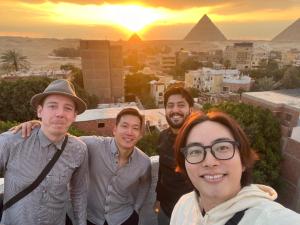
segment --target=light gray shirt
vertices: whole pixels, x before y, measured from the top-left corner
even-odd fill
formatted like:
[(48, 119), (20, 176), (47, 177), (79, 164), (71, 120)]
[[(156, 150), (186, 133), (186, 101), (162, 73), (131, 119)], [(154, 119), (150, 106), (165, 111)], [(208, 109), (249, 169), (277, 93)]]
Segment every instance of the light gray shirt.
[(133, 212), (134, 209), (138, 214), (150, 189), (151, 177), (151, 165), (149, 157), (139, 149), (135, 147), (131, 155), (127, 164), (121, 167), (118, 167), (118, 156), (119, 152), (116, 145), (114, 137), (103, 137), (89, 136), (87, 137), (80, 137), (87, 145), (89, 153), (89, 178), (88, 203), (87, 216), (89, 221), (97, 225), (103, 225), (105, 220), (107, 221), (109, 225), (119, 225), (125, 221)]
[[(72, 202), (75, 220), (77, 224), (86, 225), (87, 186), (88, 172), (88, 158), (86, 145), (76, 137), (70, 135), (65, 149), (49, 173), (39, 186), (25, 197), (3, 212), (1, 223), (8, 225), (65, 225), (66, 205), (70, 197)], [(14, 134), (7, 132), (0, 135), (0, 171), (5, 172), (4, 197), (4, 203), (33, 182), (51, 159), (57, 150), (61, 148), (63, 140), (54, 145), (43, 133), (41, 129), (38, 128), (33, 130), (31, 136), (25, 139), (18, 134)], [(70, 195), (68, 191), (68, 184), (69, 184)]]

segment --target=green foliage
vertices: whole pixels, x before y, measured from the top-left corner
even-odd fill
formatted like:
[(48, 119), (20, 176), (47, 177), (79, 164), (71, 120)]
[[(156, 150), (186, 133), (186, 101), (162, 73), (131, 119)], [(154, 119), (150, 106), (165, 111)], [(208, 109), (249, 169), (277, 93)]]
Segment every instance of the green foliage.
[(18, 124), (17, 122), (7, 121), (0, 121), (0, 133), (7, 131), (12, 127), (17, 125)]
[(88, 135), (88, 134), (81, 130), (77, 128), (73, 125), (69, 128), (68, 132), (73, 135), (78, 137), (80, 136), (84, 136)]
[(44, 77), (31, 77), (29, 78), (24, 78), (13, 81), (6, 81), (4, 80), (0, 81), (0, 120), (7, 121), (16, 121), (20, 122), (30, 120), (35, 118), (36, 114), (34, 108), (30, 104), (30, 100), (32, 96), (40, 92), (43, 92), (44, 90), (52, 80), (48, 78)]
[(296, 88), (300, 88), (300, 70), (298, 68), (294, 67), (289, 67), (285, 72), (283, 77), (280, 82), (281, 84), (281, 88), (289, 89)]
[(2, 63), (1, 66), (4, 71), (9, 72), (15, 72), (23, 69), (27, 70), (30, 66), (30, 64), (26, 56), (24, 56), (20, 53), (15, 50), (8, 50), (2, 54), (0, 58)]
[(157, 155), (158, 154), (157, 150), (157, 146), (159, 134), (159, 132), (154, 130), (150, 133), (145, 134), (141, 140), (137, 143), (137, 147), (139, 148), (149, 156)]
[(211, 105), (207, 104), (203, 106), (203, 111), (209, 111), (213, 109), (216, 109), (227, 113), (237, 120), (248, 136), (251, 144), (251, 147), (257, 151), (261, 159), (256, 163), (254, 170), (254, 182), (257, 183), (267, 184), (273, 186), (279, 186), (279, 166), (281, 158), (280, 144), (281, 134), (280, 126), (279, 122), (273, 115), (269, 110), (264, 109), (240, 103), (222, 103), (217, 105)]
[(55, 56), (62, 57), (79, 57), (80, 55), (80, 49), (78, 48), (71, 48), (65, 47), (61, 47), (56, 49), (55, 48), (52, 52)]
[(191, 88), (187, 88), (187, 90), (193, 98), (195, 98), (199, 97), (200, 92), (199, 89), (190, 87)]
[(135, 74), (127, 75), (125, 78), (124, 86), (125, 88), (125, 96), (129, 96), (132, 95), (139, 97), (143, 104), (150, 106), (154, 105), (153, 104), (153, 101), (150, 96), (150, 81), (159, 79), (156, 76), (152, 75), (147, 75), (140, 73), (133, 73)]
[(71, 82), (74, 84), (75, 90), (78, 96), (84, 100), (86, 102), (88, 109), (96, 108), (99, 101), (98, 97), (95, 95), (90, 95), (84, 88), (83, 77), (82, 70), (79, 68), (71, 64), (65, 64), (60, 66), (60, 68), (64, 70), (71, 70)]
[[(44, 90), (49, 84), (49, 83), (54, 80), (46, 77), (31, 77), (27, 78), (24, 78), (13, 81), (8, 81), (2, 80), (0, 83), (0, 120), (6, 121), (17, 121), (19, 122), (31, 120), (36, 118), (36, 113), (34, 108), (30, 104), (30, 100), (33, 95), (43, 92)], [(78, 96), (82, 98), (87, 104), (88, 108), (92, 108), (96, 107), (98, 103), (98, 99), (96, 96), (90, 95), (82, 88), (75, 84), (74, 85), (75, 89)]]
[(258, 91), (267, 91), (272, 90), (275, 83), (272, 77), (263, 77), (256, 80), (255, 88), (254, 86), (253, 90)]

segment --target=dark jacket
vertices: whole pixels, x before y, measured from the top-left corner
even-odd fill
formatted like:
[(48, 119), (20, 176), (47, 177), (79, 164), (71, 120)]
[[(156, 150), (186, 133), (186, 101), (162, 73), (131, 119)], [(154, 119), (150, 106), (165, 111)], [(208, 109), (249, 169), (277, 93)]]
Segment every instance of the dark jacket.
[(175, 142), (176, 136), (171, 130), (170, 128), (162, 131), (159, 137), (158, 145), (159, 159), (159, 164), (158, 181), (156, 189), (157, 196), (157, 200), (160, 201), (160, 205), (164, 212), (170, 217), (173, 209), (175, 205), (181, 196), (193, 190), (193, 188), (190, 182), (186, 176), (182, 174), (175, 171), (176, 166), (174, 150), (173, 146)]

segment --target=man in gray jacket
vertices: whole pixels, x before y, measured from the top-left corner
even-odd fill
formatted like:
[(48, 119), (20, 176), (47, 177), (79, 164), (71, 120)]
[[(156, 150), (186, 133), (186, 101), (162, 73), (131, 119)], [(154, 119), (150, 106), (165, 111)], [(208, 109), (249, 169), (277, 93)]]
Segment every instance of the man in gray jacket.
[[(31, 136), (25, 139), (21, 137), (20, 133), (15, 134), (7, 132), (0, 135), (0, 171), (4, 173), (5, 182), (4, 187), (4, 203), (29, 186), (38, 176), (52, 158), (57, 151), (63, 151), (51, 170), (41, 183), (32, 191), (3, 212), (1, 223), (8, 225), (65, 225), (67, 203), (69, 199), (67, 192), (69, 184), (72, 205), (76, 224), (86, 225), (87, 185), (88, 158), (86, 145), (76, 137), (67, 134), (68, 129), (75, 119), (77, 114), (85, 111), (86, 105), (81, 99), (76, 96), (73, 86), (66, 80), (54, 80), (43, 92), (32, 97), (31, 103), (37, 110), (37, 114), (41, 121), (41, 126), (32, 130)], [(65, 139), (67, 140), (64, 150), (62, 150), (62, 146)]]

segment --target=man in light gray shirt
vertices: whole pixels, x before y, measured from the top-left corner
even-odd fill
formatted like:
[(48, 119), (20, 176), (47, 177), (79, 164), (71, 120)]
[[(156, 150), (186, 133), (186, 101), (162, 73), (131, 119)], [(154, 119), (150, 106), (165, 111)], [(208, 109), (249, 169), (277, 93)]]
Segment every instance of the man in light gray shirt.
[[(118, 113), (115, 126), (113, 131), (114, 137), (87, 136), (81, 137), (88, 147), (89, 155), (89, 183), (87, 213), (87, 225), (138, 225), (139, 217), (139, 213), (149, 191), (151, 182), (151, 163), (149, 157), (135, 146), (142, 136), (142, 132), (143, 118), (137, 110), (132, 108), (125, 108)], [(31, 126), (37, 123), (32, 121), (25, 124), (22, 128), (25, 136), (30, 134), (25, 132), (30, 130)]]
[(137, 110), (130, 108), (124, 108), (117, 116), (114, 131), (114, 137), (98, 137), (94, 136), (82, 137), (80, 138), (87, 144), (89, 152), (89, 165), (90, 175), (88, 197), (88, 224), (105, 225), (138, 225), (139, 220), (138, 215), (150, 188), (151, 178), (151, 165), (149, 157), (135, 146), (142, 135), (142, 129), (143, 119)]
[[(4, 203), (21, 191), (26, 188), (34, 181), (51, 159), (56, 151), (61, 151), (62, 144), (67, 134), (68, 129), (76, 117), (77, 113), (81, 113), (86, 110), (86, 105), (81, 99), (76, 96), (73, 86), (66, 80), (55, 80), (46, 88), (44, 92), (36, 95), (31, 99), (31, 103), (37, 110), (37, 114), (41, 121), (41, 127), (33, 130), (31, 136), (25, 139), (18, 133), (14, 134), (7, 132), (0, 135), (0, 171), (4, 173), (5, 182), (4, 187)], [(76, 137), (68, 135), (68, 140), (64, 150), (51, 170), (42, 182), (30, 193), (3, 212), (1, 223), (7, 225), (61, 225), (65, 224), (66, 212), (66, 205), (69, 199), (68, 191), (68, 184), (70, 189), (70, 195), (74, 213), (76, 224), (85, 225), (86, 221), (88, 158), (86, 145)]]

